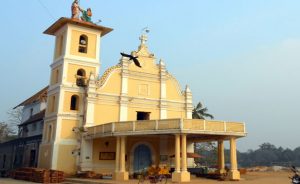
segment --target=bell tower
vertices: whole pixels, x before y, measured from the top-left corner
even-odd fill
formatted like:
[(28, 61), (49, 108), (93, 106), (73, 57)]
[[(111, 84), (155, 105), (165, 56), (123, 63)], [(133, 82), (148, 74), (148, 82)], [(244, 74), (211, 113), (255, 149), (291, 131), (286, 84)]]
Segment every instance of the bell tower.
[(40, 147), (39, 160), (39, 167), (60, 170), (70, 174), (75, 173), (80, 161), (80, 152), (79, 147), (80, 143), (74, 127), (83, 127), (86, 122), (85, 115), (86, 91), (85, 87), (87, 83), (88, 78), (91, 74), (98, 75), (100, 67), (100, 46), (101, 38), (113, 29), (76, 19), (60, 18), (43, 33), (55, 36), (55, 46), (53, 58), (53, 62), (50, 66), (51, 72), (47, 101), (47, 107), (44, 122), (44, 126), (42, 143)]

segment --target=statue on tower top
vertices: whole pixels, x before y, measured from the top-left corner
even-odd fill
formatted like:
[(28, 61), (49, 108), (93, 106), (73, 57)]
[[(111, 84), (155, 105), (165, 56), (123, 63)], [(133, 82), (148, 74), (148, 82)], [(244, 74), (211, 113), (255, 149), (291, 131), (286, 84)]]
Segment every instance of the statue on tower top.
[(80, 12), (81, 8), (80, 8), (78, 0), (74, 0), (73, 4), (72, 2), (71, 10), (72, 14), (72, 18), (77, 19), (79, 19)]
[[(88, 22), (93, 23), (91, 20), (92, 14), (91, 8), (86, 9), (88, 10), (84, 10), (79, 6), (79, 2), (78, 0), (74, 0), (74, 2), (72, 4), (71, 9), (72, 15), (72, 19), (76, 19)], [(80, 13), (81, 11), (82, 13), (82, 15), (79, 19)]]
[(82, 12), (81, 20), (84, 21), (88, 22), (93, 23), (91, 20), (92, 13), (91, 8), (88, 8), (86, 11), (81, 9), (80, 11)]

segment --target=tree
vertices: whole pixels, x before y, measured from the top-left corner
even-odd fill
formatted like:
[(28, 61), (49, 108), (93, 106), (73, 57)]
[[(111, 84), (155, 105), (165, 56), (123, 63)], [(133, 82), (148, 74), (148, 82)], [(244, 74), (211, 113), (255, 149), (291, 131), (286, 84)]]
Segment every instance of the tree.
[[(194, 144), (194, 148), (195, 152), (205, 157), (205, 160), (202, 161), (204, 161), (206, 165), (215, 165), (216, 163), (217, 152), (217, 148), (215, 142), (208, 142), (206, 143), (196, 143)], [(202, 103), (200, 101), (195, 108), (194, 106), (194, 108), (192, 112), (192, 118), (195, 119), (204, 119), (207, 117), (211, 118), (212, 119), (214, 118), (213, 115), (207, 113), (208, 110), (207, 107), (203, 107)], [(197, 161), (199, 163), (201, 159), (196, 159), (196, 163)]]
[(194, 108), (192, 112), (192, 118), (195, 119), (206, 119), (204, 118), (209, 117), (210, 119), (214, 119), (214, 116), (206, 112), (208, 111), (207, 107), (203, 107), (202, 103), (200, 101), (195, 108), (194, 106)]
[(22, 123), (22, 112), (23, 108), (21, 107), (18, 108), (9, 110), (7, 113), (8, 115), (7, 125), (8, 125), (10, 129), (14, 131), (15, 132), (11, 134), (13, 134), (17, 133), (17, 128), (18, 130), (17, 126)]
[(22, 121), (22, 112), (23, 108), (19, 107), (19, 108), (9, 110), (7, 113), (9, 117), (8, 118), (8, 122), (14, 125), (19, 125)]
[(3, 142), (8, 140), (9, 138), (10, 140), (11, 135), (13, 135), (15, 133), (13, 129), (6, 123), (4, 122), (0, 122), (0, 142)]
[(201, 158), (199, 158), (195, 159), (195, 163), (200, 163), (202, 166), (203, 164), (207, 166), (213, 166), (217, 164), (217, 147), (215, 143), (216, 142), (204, 142), (202, 143), (196, 143), (195, 146), (195, 152), (204, 157), (203, 159)]

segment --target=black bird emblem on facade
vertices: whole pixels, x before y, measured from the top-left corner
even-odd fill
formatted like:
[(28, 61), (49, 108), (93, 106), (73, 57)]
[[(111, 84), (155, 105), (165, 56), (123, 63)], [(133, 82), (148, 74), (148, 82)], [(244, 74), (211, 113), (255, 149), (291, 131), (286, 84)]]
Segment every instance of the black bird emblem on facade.
[(140, 62), (139, 62), (137, 58), (139, 57), (137, 56), (135, 57), (131, 55), (123, 53), (119, 53), (124, 57), (128, 57), (130, 59), (128, 60), (133, 60), (134, 64), (139, 67), (141, 68)]

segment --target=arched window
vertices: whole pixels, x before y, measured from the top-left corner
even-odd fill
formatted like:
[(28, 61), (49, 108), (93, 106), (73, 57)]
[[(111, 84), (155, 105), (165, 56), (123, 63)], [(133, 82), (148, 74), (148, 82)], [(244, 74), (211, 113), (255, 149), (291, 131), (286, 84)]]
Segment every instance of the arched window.
[(78, 51), (81, 53), (87, 53), (88, 39), (89, 38), (85, 35), (80, 35), (79, 40), (79, 46)]
[(80, 69), (78, 70), (77, 71), (77, 76), (85, 77), (86, 75), (86, 73), (84, 69)]
[(70, 110), (78, 110), (79, 106), (79, 96), (75, 95), (72, 95), (71, 97)]
[(77, 69), (76, 81), (76, 85), (81, 87), (85, 87), (86, 85), (85, 78), (86, 80), (86, 73), (84, 69), (79, 69), (78, 71)]

